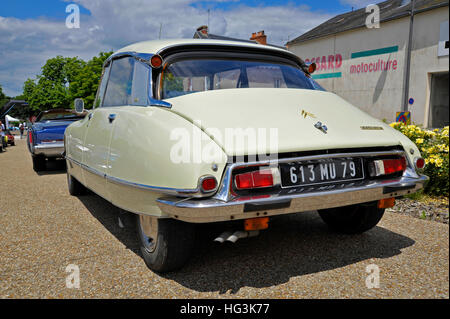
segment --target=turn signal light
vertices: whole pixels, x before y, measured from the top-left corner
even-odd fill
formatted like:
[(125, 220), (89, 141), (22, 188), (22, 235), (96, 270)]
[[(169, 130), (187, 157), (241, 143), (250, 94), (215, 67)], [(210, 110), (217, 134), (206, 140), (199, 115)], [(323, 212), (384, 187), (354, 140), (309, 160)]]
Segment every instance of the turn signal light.
[(256, 218), (246, 219), (244, 222), (244, 227), (246, 231), (250, 231), (267, 229), (268, 227), (269, 217), (264, 217), (260, 218)]
[(316, 63), (312, 62), (314, 63), (311, 63), (308, 67), (308, 71), (310, 74), (314, 73), (317, 67)]
[(378, 208), (390, 208), (394, 206), (395, 204), (395, 198), (385, 198), (387, 199), (382, 199), (378, 201)]
[(162, 57), (156, 54), (152, 56), (150, 60), (150, 65), (154, 68), (160, 68), (162, 66), (163, 62)]
[(397, 159), (391, 159), (377, 160), (373, 161), (373, 166), (371, 172), (370, 172), (372, 176), (376, 176), (387, 175), (392, 174), (398, 172), (402, 172), (406, 170), (406, 160), (404, 157)]
[(240, 190), (244, 189), (248, 189), (261, 188), (270, 187), (274, 185), (272, 171), (269, 169), (261, 169), (261, 170), (250, 172), (235, 175), (235, 182), (236, 188)]

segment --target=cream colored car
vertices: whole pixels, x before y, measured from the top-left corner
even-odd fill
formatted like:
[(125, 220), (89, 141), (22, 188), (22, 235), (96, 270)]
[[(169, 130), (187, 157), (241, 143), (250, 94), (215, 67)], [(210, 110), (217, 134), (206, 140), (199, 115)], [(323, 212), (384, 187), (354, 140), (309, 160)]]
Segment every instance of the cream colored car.
[[(215, 241), (223, 242), (256, 235), (269, 226), (270, 216), (317, 210), (324, 221), (334, 230), (346, 233), (361, 233), (374, 227), (382, 217), (385, 208), (393, 206), (395, 197), (415, 192), (423, 187), (428, 177), (418, 174), (424, 163), (416, 146), (405, 136), (332, 93), (324, 91), (309, 75), (315, 69), (290, 52), (280, 48), (241, 42), (191, 39), (141, 42), (124, 48), (115, 53), (106, 61), (94, 107), (84, 119), (70, 125), (65, 132), (65, 149), (69, 190), (72, 195), (81, 195), (86, 187), (120, 208), (136, 214), (137, 231), (145, 261), (151, 269), (162, 272), (177, 269), (186, 262), (192, 250), (196, 223), (227, 222)], [(82, 111), (82, 103), (76, 107)]]

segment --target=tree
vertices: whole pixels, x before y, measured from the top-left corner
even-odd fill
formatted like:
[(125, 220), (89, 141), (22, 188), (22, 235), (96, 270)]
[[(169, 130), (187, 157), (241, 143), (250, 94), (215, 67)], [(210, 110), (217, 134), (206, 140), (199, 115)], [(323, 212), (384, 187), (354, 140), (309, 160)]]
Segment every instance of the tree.
[(102, 73), (102, 68), (105, 61), (113, 52), (102, 52), (96, 57), (94, 57), (85, 64), (81, 71), (74, 76), (74, 80), (71, 85), (69, 90), (70, 94), (71, 102), (76, 98), (83, 98), (86, 108), (92, 108), (94, 103), (95, 97), (99, 84)]
[(102, 52), (97, 56), (86, 62), (76, 56), (71, 58), (59, 56), (47, 60), (36, 79), (27, 79), (24, 84), (23, 95), (33, 110), (45, 110), (55, 108), (73, 108), (73, 100), (76, 98), (84, 98), (87, 109), (92, 107), (101, 74), (103, 62), (113, 53), (111, 52), (106, 53)]

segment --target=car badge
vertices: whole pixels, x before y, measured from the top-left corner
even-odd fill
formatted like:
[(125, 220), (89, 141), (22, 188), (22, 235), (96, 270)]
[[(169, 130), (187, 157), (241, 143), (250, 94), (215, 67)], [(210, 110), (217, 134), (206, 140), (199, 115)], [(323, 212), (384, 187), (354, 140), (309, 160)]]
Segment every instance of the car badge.
[(314, 127), (320, 130), (324, 133), (326, 134), (328, 129), (326, 125), (322, 124), (320, 121), (318, 122), (315, 124), (314, 123)]
[(379, 126), (361, 126), (359, 127), (363, 130), (383, 130), (383, 127)]
[(312, 113), (308, 112), (304, 110), (301, 111), (301, 116), (303, 116), (303, 118), (307, 118), (305, 117), (310, 116), (312, 118), (316, 118), (316, 116)]

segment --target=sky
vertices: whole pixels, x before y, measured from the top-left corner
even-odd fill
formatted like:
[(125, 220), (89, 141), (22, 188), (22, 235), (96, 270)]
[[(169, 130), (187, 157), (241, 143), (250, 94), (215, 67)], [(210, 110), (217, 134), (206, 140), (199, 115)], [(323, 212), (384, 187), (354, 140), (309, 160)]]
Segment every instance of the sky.
[[(34, 79), (47, 59), (60, 55), (70, 57), (76, 56), (88, 60), (102, 51), (114, 51), (134, 42), (157, 39), (162, 25), (161, 38), (192, 38), (197, 27), (208, 23), (208, 9), (209, 13), (209, 33), (244, 39), (248, 39), (252, 32), (264, 30), (270, 44), (282, 45), (336, 15), (356, 9), (378, 1), (356, 0), (303, 0), (299, 1), (269, 0), (117, 0), (12, 0), (0, 2), (0, 84), (5, 94), (12, 96), (21, 95), (24, 81), (30, 78)], [(66, 7), (71, 4), (77, 4), (80, 10), (80, 28), (66, 28), (67, 15)]]

